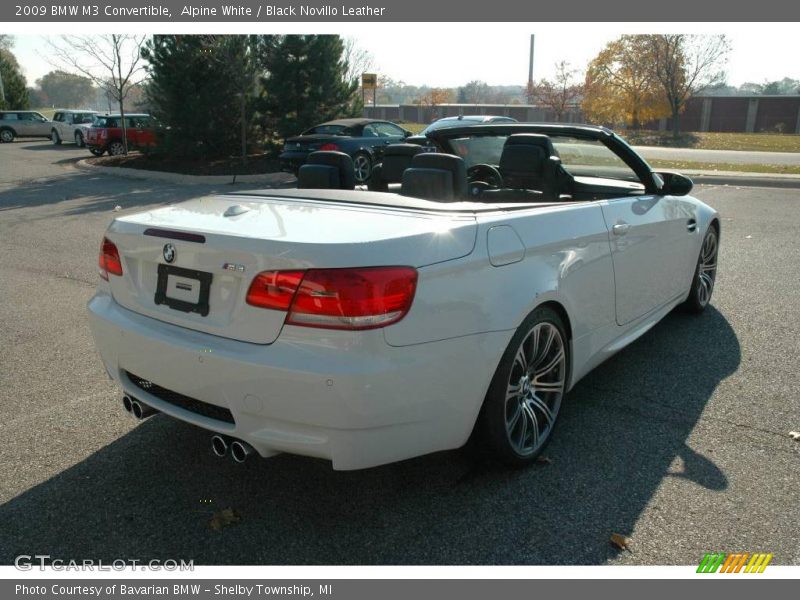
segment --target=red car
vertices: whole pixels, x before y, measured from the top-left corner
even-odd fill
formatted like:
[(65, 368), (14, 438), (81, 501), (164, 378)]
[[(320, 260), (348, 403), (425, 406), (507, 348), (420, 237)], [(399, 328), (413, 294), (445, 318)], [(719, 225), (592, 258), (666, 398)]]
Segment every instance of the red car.
[[(97, 115), (87, 132), (86, 145), (93, 154), (100, 157), (107, 151), (110, 155), (120, 155), (124, 153), (122, 121), (119, 114)], [(146, 114), (126, 114), (125, 118), (128, 149), (154, 147), (156, 143), (155, 129), (152, 117)]]

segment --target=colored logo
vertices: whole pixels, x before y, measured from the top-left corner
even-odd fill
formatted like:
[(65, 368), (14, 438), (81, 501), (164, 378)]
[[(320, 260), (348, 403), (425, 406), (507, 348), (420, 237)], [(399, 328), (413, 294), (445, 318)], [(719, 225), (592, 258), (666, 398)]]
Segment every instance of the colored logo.
[(773, 553), (708, 553), (704, 556), (697, 569), (696, 573), (763, 573), (769, 563), (773, 557)]

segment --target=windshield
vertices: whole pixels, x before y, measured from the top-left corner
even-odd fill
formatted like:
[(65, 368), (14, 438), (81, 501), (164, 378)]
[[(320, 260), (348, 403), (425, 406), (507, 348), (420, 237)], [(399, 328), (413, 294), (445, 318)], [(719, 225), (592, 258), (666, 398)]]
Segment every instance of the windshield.
[[(549, 136), (564, 169), (571, 175), (581, 177), (598, 177), (635, 182), (640, 182), (639, 177), (620, 157), (600, 141), (566, 136)], [(508, 135), (482, 135), (458, 138), (449, 140), (453, 153), (465, 159), (467, 168), (479, 164), (500, 165), (503, 148)]]
[(465, 117), (461, 119), (440, 119), (430, 124), (420, 132), (420, 135), (424, 135), (432, 131), (449, 127), (456, 127), (470, 124), (483, 123), (483, 117)]

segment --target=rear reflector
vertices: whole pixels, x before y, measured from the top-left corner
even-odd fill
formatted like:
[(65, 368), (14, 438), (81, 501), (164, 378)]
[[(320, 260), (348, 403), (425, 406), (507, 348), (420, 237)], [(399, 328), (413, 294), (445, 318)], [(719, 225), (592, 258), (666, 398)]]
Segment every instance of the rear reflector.
[(339, 151), (339, 148), (340, 149), (338, 145), (334, 143), (326, 143), (321, 146), (319, 150), (322, 151)]
[(415, 294), (417, 279), (417, 271), (410, 267), (367, 267), (363, 268), (329, 269), (313, 269), (306, 271), (281, 271), (263, 272), (256, 276), (247, 294), (247, 304), (289, 312), (285, 323), (301, 326), (334, 329), (361, 330), (383, 327), (401, 320), (409, 310)]
[(107, 281), (109, 273), (118, 276), (122, 276), (123, 272), (120, 256), (117, 247), (108, 238), (104, 238), (102, 244), (99, 256), (99, 262), (100, 276)]

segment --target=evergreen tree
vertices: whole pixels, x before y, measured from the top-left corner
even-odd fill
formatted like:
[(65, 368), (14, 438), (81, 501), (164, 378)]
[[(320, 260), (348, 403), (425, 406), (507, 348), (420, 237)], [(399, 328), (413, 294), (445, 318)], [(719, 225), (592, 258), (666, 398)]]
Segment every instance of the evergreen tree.
[(0, 47), (0, 78), (2, 81), (2, 94), (0, 97), (0, 109), (17, 110), (29, 108), (29, 98), (27, 88), (26, 80), (13, 53), (7, 47)]
[(343, 55), (344, 47), (342, 39), (337, 35), (288, 35), (274, 38), (260, 48), (262, 65), (266, 74), (262, 79), (263, 95), (260, 105), (264, 128), (270, 137), (282, 139), (298, 133), (316, 124), (335, 118), (360, 115), (362, 108), (357, 79), (347, 80), (348, 64)]
[[(251, 36), (167, 35), (155, 35), (142, 51), (149, 64), (148, 69), (150, 76), (146, 93), (148, 103), (154, 114), (165, 127), (162, 133), (164, 149), (183, 157), (205, 158), (235, 155), (241, 151), (242, 136), (251, 130), (252, 110), (248, 110), (254, 94), (253, 85), (244, 87), (242, 82), (250, 63), (247, 57), (250, 53)], [(255, 73), (251, 71), (250, 80), (255, 83)], [(245, 110), (241, 110), (243, 97), (245, 101)], [(241, 127), (244, 113), (244, 128)]]

